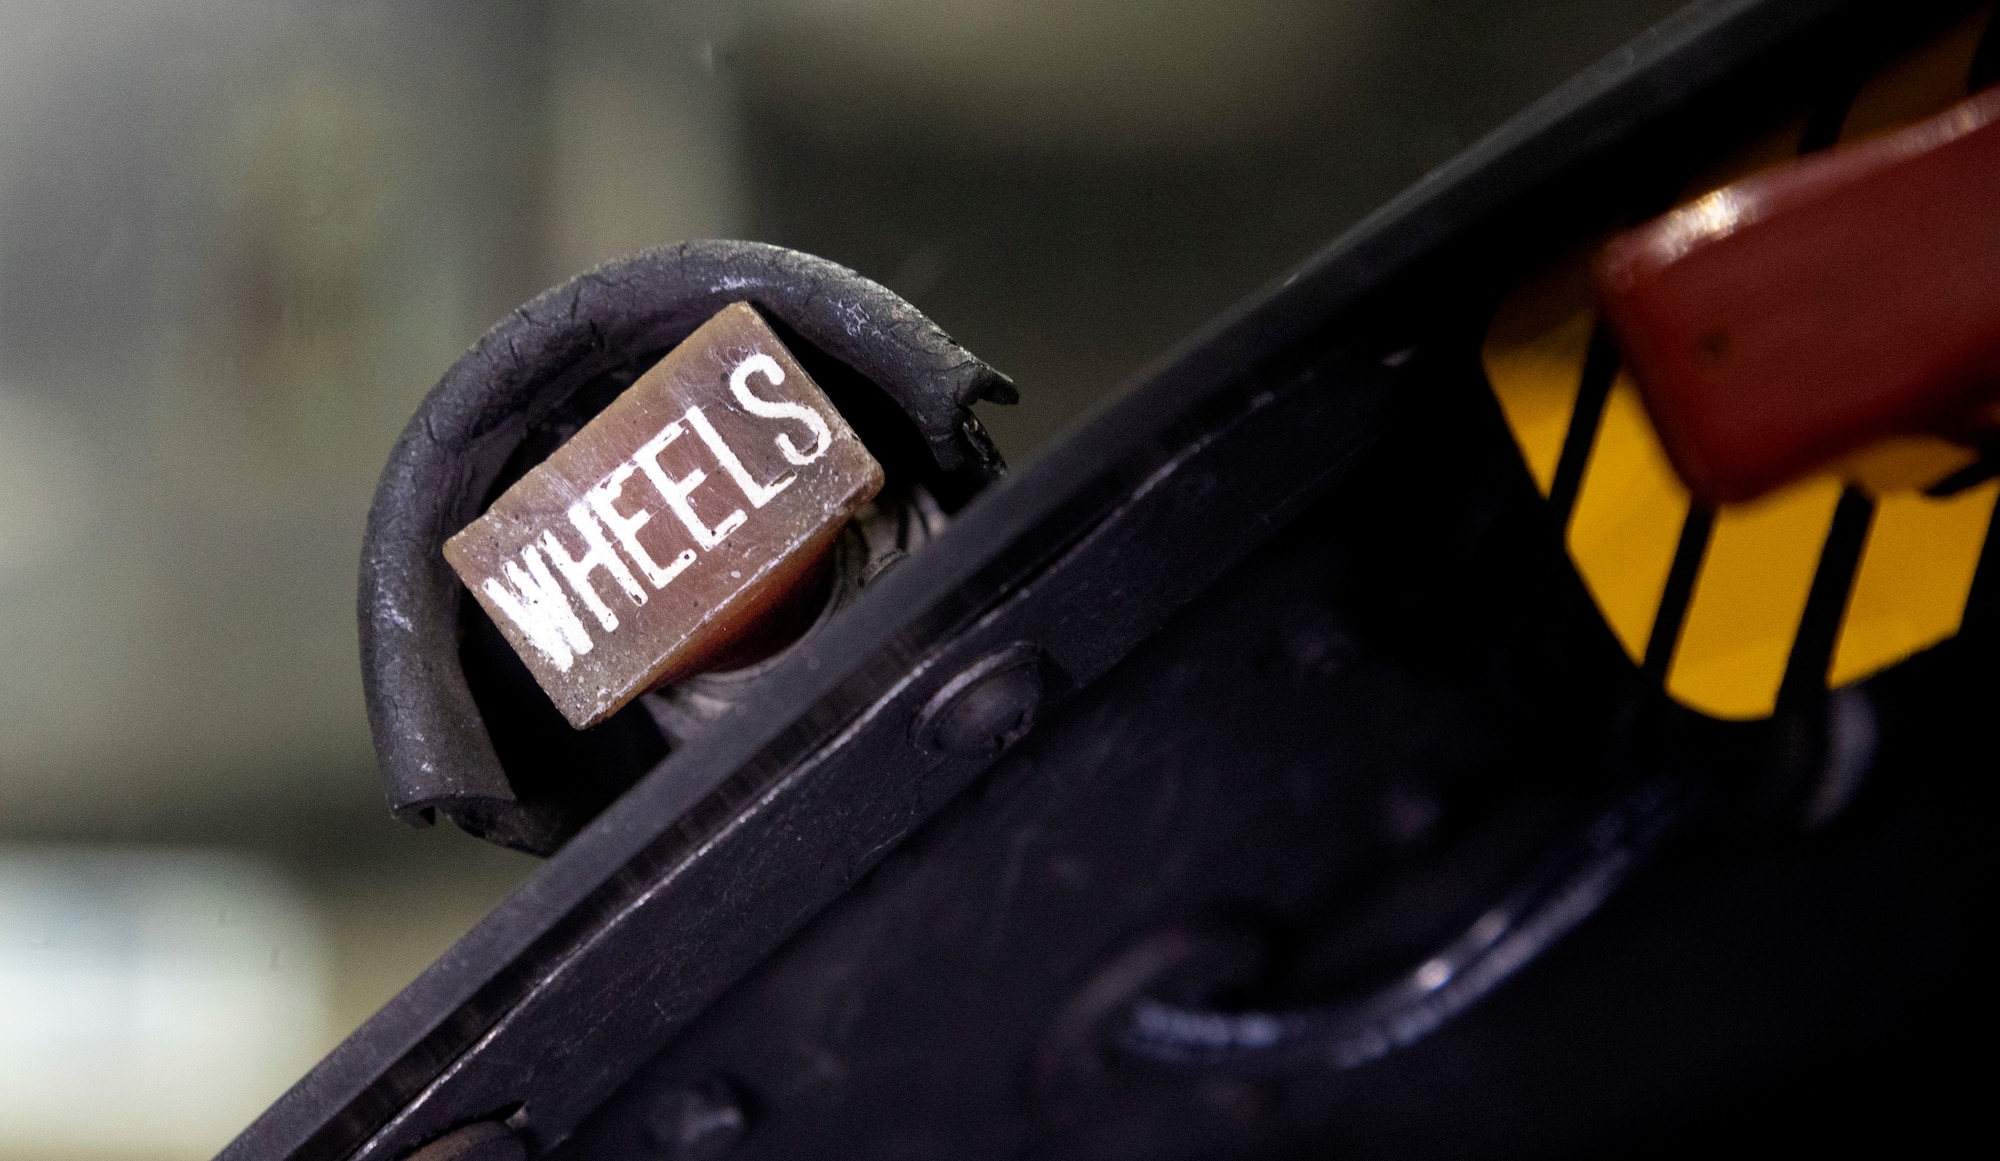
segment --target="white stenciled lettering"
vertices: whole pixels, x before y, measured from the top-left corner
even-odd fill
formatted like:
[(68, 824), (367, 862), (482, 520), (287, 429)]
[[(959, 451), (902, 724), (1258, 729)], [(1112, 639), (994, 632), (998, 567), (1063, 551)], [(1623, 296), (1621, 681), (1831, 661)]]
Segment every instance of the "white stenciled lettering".
[(753, 415), (768, 419), (788, 419), (805, 424), (814, 433), (815, 441), (810, 452), (800, 452), (788, 432), (777, 435), (774, 440), (787, 461), (796, 466), (806, 466), (821, 458), (831, 447), (832, 433), (828, 422), (813, 408), (794, 402), (766, 400), (755, 395), (750, 389), (748, 381), (750, 374), (761, 374), (774, 386), (784, 383), (785, 372), (770, 355), (757, 352), (732, 369), (729, 379), (731, 393), (738, 403)]
[(637, 531), (651, 520), (652, 512), (642, 508), (629, 515), (619, 512), (614, 505), (622, 494), (623, 484), (639, 469), (635, 463), (623, 463), (590, 491), (587, 497), (595, 512), (655, 588), (664, 588), (696, 560), (694, 551), (683, 549), (667, 567), (661, 568), (637, 538)]
[(712, 452), (727, 473), (755, 508), (761, 509), (794, 481), (794, 475), (788, 472), (767, 486), (757, 484), (733, 449), (729, 447), (698, 406), (690, 406), (686, 413), (686, 420)]
[(577, 501), (566, 510), (569, 520), (586, 542), (586, 550), (579, 558), (572, 558), (557, 539), (553, 530), (545, 531), (541, 542), (556, 568), (606, 631), (616, 631), (619, 622), (611, 610), (601, 599), (589, 579), (589, 573), (601, 567), (614, 578), (636, 605), (644, 605), (648, 595), (605, 537), (593, 516), (588, 501)]
[(669, 424), (639, 449), (631, 459), (647, 476), (662, 497), (703, 550), (713, 549), (746, 520), (746, 515), (740, 508), (733, 511), (712, 528), (708, 527), (694, 511), (689, 501), (689, 495), (706, 480), (706, 473), (697, 467), (678, 480), (668, 475), (659, 463), (659, 456), (666, 447), (685, 432), (679, 420)]
[(543, 653), (559, 671), (568, 672), (576, 655), (589, 653), (593, 643), (542, 557), (532, 544), (521, 552), (527, 568), (510, 559), (503, 564), (507, 580), (514, 586), (511, 590), (497, 578), (488, 578), (482, 587), (488, 599), (514, 623), (536, 649)]

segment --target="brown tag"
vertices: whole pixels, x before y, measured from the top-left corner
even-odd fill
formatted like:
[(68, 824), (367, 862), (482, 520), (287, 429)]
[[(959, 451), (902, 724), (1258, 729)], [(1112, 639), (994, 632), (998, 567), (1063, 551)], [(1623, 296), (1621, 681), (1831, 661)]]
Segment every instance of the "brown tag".
[(593, 726), (657, 684), (713, 664), (814, 577), (842, 527), (883, 486), (882, 468), (753, 308), (741, 302), (725, 308), (646, 373), (569, 441), (505, 492), (485, 514), (445, 543), (444, 554), (572, 726)]

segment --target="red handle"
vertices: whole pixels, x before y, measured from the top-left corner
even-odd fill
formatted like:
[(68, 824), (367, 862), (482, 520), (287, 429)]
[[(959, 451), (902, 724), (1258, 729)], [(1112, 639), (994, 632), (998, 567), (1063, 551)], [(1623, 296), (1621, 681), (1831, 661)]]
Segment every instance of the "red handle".
[(1979, 404), (2000, 391), (2000, 91), (1994, 89), (1921, 124), (1768, 171), (1698, 199), (1612, 241), (1597, 271), (1600, 300), (1669, 455), (1695, 495), (1710, 504), (1751, 499), (1886, 435), (1919, 431), (1964, 436)]

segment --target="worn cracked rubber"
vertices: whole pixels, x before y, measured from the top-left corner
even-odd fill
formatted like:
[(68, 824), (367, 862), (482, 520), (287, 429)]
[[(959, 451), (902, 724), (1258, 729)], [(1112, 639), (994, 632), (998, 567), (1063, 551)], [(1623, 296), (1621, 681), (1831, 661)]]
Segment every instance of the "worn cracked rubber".
[(806, 353), (833, 360), (878, 389), (911, 422), (939, 473), (978, 480), (997, 474), (1000, 460), (968, 407), (976, 400), (1014, 401), (1012, 382), (958, 345), (913, 306), (882, 286), (836, 263), (784, 248), (740, 241), (701, 241), (651, 251), (589, 271), (534, 298), (491, 329), (447, 371), (416, 411), (390, 454), (369, 513), (360, 572), (358, 612), (366, 705), (387, 803), (396, 815), (423, 821), (438, 809), (474, 833), (512, 847), (546, 854), (579, 825), (574, 810), (517, 796), (482, 718), (460, 660), (462, 587), (440, 554), (443, 541), (474, 518), (527, 434), (584, 386), (625, 368), (643, 369), (730, 302), (749, 301)]

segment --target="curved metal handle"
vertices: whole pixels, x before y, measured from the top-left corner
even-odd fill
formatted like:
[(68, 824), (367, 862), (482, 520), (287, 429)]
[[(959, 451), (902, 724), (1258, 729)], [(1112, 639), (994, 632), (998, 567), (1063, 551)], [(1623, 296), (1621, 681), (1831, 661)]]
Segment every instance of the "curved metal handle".
[(1599, 909), (1662, 844), (1685, 814), (1692, 787), (1661, 777), (1645, 783), (1596, 816), (1528, 874), (1460, 934), (1386, 987), (1342, 1003), (1277, 1011), (1225, 1011), (1139, 999), (1119, 1016), (1109, 1038), (1113, 1050), (1140, 1062), (1172, 1071), (1205, 1074), (1264, 1074), (1311, 1068), (1346, 1069), (1364, 1064), (1421, 1040), (1478, 1002)]

